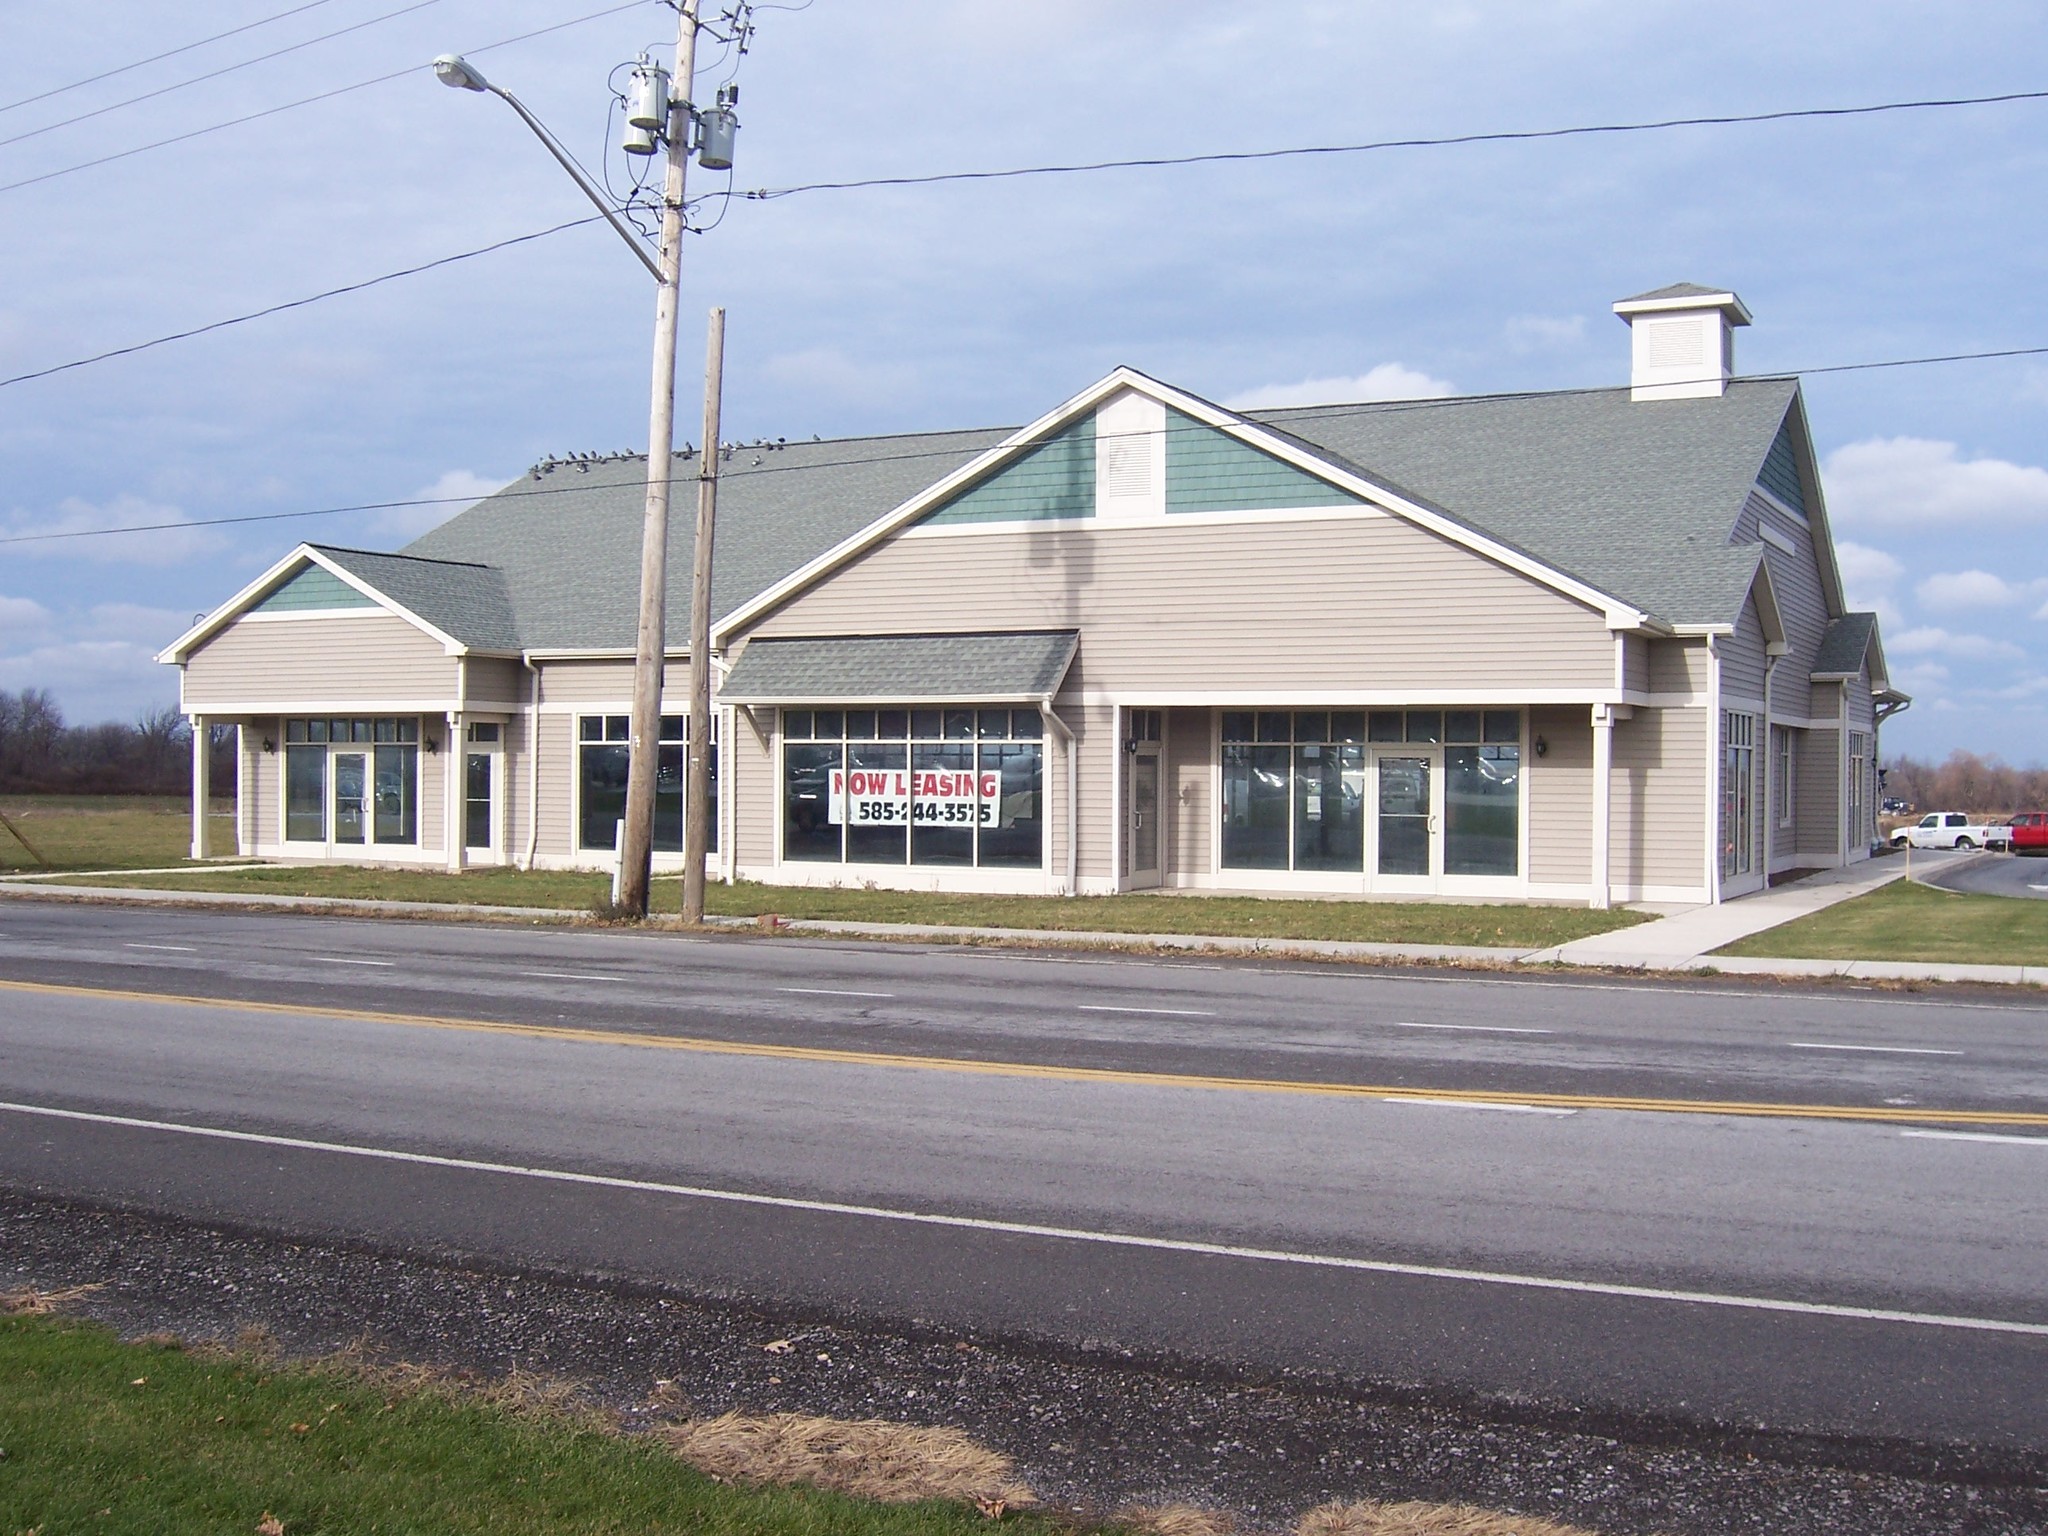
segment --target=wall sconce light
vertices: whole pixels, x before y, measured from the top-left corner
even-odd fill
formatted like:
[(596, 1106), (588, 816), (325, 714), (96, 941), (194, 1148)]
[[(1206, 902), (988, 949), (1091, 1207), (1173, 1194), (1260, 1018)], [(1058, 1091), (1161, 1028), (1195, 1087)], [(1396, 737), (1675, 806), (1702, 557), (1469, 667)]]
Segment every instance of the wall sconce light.
[(425, 741), (426, 752), (430, 755), (434, 755), (438, 753), (438, 739), (429, 735)]
[(1540, 734), (1534, 738), (1533, 749), (1536, 756), (1541, 758), (1547, 755), (1548, 745), (1544, 737)]
[(275, 752), (275, 743), (273, 739), (269, 737), (264, 737), (261, 741), (261, 750), (264, 755), (273, 755)]

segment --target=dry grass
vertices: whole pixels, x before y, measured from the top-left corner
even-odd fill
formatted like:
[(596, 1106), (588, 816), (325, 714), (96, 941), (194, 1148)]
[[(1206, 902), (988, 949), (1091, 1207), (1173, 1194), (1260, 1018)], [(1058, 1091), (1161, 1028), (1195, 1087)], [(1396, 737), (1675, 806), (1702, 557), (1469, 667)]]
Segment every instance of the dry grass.
[(48, 1292), (32, 1286), (0, 1293), (0, 1316), (49, 1316), (80, 1299), (105, 1288), (99, 1284), (87, 1284)]
[(1118, 1526), (1152, 1536), (1235, 1536), (1240, 1527), (1229, 1513), (1183, 1503), (1158, 1506), (1132, 1506), (1118, 1512), (1114, 1520)]
[(1366, 1500), (1325, 1504), (1307, 1512), (1296, 1526), (1297, 1536), (1595, 1536), (1591, 1532), (1538, 1517), (1503, 1513), (1470, 1506), (1419, 1502), (1384, 1503)]
[(956, 1430), (875, 1420), (847, 1421), (789, 1413), (755, 1416), (728, 1413), (715, 1418), (670, 1426), (658, 1432), (682, 1459), (715, 1477), (751, 1483), (802, 1483), (879, 1502), (896, 1503), (942, 1500), (973, 1503), (991, 1514), (1037, 1502), (1008, 1459)]

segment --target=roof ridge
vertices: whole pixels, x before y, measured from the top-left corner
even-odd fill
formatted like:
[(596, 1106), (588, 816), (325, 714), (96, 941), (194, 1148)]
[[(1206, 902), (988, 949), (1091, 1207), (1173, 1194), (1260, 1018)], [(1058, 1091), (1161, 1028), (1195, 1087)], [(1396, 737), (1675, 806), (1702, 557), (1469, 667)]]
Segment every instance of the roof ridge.
[(397, 551), (385, 551), (365, 549), (355, 547), (313, 543), (309, 541), (306, 547), (329, 553), (361, 555), (383, 559), (400, 560), (481, 570), (496, 570), (501, 568), (483, 562), (446, 559), (438, 557), (413, 555)]

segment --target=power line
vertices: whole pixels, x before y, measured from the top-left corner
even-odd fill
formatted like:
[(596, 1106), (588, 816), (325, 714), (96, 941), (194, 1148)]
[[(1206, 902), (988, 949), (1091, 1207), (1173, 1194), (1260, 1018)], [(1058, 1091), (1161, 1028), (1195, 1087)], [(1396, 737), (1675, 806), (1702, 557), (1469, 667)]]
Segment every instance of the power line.
[(591, 215), (415, 265), (253, 311), (6, 379), (0, 379), (0, 388), (32, 381), (118, 357), (122, 357), (341, 296), (543, 238), (573, 228), (602, 221), (603, 215)]
[(1733, 114), (1523, 130), (1476, 133), (1429, 138), (1390, 139), (1360, 143), (1154, 157), (812, 183), (745, 192), (748, 200), (769, 200), (810, 192), (916, 186), (1127, 170), (1358, 154), (1392, 149), (1440, 147), (1652, 132), (1688, 127), (1727, 126), (1797, 120), (1853, 117), (1905, 111), (2010, 103), (2048, 99), (2048, 91), (2024, 91), (1973, 97), (1936, 98), (1828, 108), (1789, 109), (1749, 114)]
[[(411, 66), (266, 109), (0, 185), (0, 193), (17, 190), (250, 123), (431, 69), (430, 65)], [(468, 56), (478, 55), (646, 5), (648, 0), (627, 1), (565, 21), (466, 50)]]
[(242, 25), (88, 77), (1, 105), (0, 114), (159, 62), (328, 4), (331, 0), (307, 0), (307, 2)]
[(91, 111), (43, 125), (0, 140), (0, 149), (62, 128), (97, 119), (106, 112), (138, 104), (330, 41), (437, 4), (441, 0), (414, 0), (402, 8), (248, 59), (221, 67)]
[[(484, 498), (456, 496), (412, 498), (260, 514), (0, 536), (0, 546), (271, 522), (444, 505), (471, 505)], [(1493, 404), (1516, 399), (1552, 399), (1619, 392), (1628, 385), (1608, 385), (1533, 392), (1506, 392), (1423, 400), (1345, 403), (1313, 408), (1238, 413), (1255, 423), (1283, 431), (1296, 424), (1366, 411), (1382, 415)], [(1730, 382), (1745, 383), (1792, 377), (2048, 355), (2047, 345), (1820, 366), (1774, 374), (1734, 376)], [(720, 470), (721, 480), (936, 459), (958, 459), (964, 450), (956, 446)], [(581, 483), (535, 489), (501, 489), (488, 499), (514, 499), (582, 493), (592, 488)], [(784, 445), (727, 444), (733, 451), (771, 451)], [(1007, 445), (1012, 450), (1031, 450), (1054, 439), (1047, 437)], [(1164, 435), (1211, 430), (1200, 424), (1187, 428), (1164, 428)], [(696, 474), (672, 476), (669, 484), (695, 483)], [(1109, 436), (1159, 436), (1161, 432), (1139, 432)], [(916, 435), (961, 435), (962, 431)], [(555, 461), (564, 468), (573, 461)]]

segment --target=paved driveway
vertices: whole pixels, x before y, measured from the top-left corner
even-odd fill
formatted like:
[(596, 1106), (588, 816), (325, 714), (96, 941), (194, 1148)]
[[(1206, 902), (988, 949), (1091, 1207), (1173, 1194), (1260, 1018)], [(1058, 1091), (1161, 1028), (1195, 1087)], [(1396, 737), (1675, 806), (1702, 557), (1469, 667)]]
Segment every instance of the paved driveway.
[(1956, 891), (2039, 899), (2048, 898), (2048, 858), (2004, 854), (1982, 853), (1936, 875), (1926, 877), (1928, 881)]

